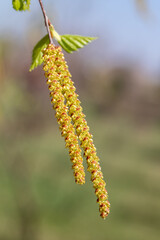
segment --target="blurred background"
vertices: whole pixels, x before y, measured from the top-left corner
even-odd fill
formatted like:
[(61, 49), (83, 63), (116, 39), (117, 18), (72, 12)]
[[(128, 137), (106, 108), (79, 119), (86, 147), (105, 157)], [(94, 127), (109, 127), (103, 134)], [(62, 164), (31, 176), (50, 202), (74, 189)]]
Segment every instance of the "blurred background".
[(0, 240), (82, 240), (93, 240), (98, 239), (107, 240), (158, 240), (160, 236), (160, 50), (159, 46), (160, 40), (160, 2), (155, 0), (146, 1), (147, 6), (139, 5), (133, 0), (99, 0), (58, 0), (49, 0), (43, 1), (48, 15), (59, 34), (77, 34), (91, 36), (98, 36), (98, 39), (83, 49), (70, 55), (65, 53), (66, 58), (91, 130), (101, 163), (111, 204), (111, 213), (105, 221), (99, 217), (98, 207), (89, 174), (87, 173), (85, 186), (79, 186), (75, 184), (67, 149), (65, 149), (51, 105), (42, 67), (39, 67), (32, 72), (28, 71), (31, 61), (32, 48), (46, 34), (42, 14), (37, 0), (32, 0), (30, 12), (17, 12), (12, 9), (11, 1), (2, 1), (0, 11), (0, 155)]

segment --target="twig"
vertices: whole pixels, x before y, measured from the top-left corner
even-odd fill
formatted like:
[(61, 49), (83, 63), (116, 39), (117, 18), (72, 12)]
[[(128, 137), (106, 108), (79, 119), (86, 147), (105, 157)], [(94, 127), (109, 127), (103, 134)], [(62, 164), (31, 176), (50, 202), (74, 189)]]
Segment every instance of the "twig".
[(51, 44), (53, 44), (53, 42), (51, 34), (49, 27), (50, 22), (47, 16), (45, 11), (41, 0), (39, 0), (39, 3), (41, 7), (42, 12), (44, 17), (45, 25), (46, 26), (50, 41)]

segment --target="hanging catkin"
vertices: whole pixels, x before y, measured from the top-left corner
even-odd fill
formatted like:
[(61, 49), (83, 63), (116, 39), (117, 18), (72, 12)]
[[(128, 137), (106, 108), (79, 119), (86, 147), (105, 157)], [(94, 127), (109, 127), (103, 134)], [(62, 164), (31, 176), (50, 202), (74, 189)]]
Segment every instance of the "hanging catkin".
[(62, 86), (60, 85), (59, 76), (57, 72), (56, 71), (56, 55), (58, 52), (58, 48), (56, 48), (52, 45), (49, 45), (47, 49), (44, 50), (43, 58), (44, 62), (43, 70), (46, 72), (45, 75), (47, 78), (47, 84), (49, 84), (50, 95), (51, 97), (51, 102), (56, 112), (56, 116), (62, 136), (65, 138), (66, 146), (69, 150), (69, 153), (72, 164), (73, 163), (72, 167), (74, 170), (74, 174), (76, 183), (83, 184), (85, 183), (85, 176), (83, 164), (83, 159), (81, 155), (81, 150), (78, 143), (78, 138), (76, 134), (75, 135), (75, 130), (72, 124), (72, 120), (71, 118), (68, 114), (68, 108), (65, 104), (65, 99), (63, 94), (62, 93)]
[[(44, 57), (44, 69), (47, 73), (46, 76), (48, 79), (47, 81), (49, 85), (50, 94), (52, 98), (52, 102), (55, 110), (56, 110), (56, 115), (60, 128), (63, 137), (65, 137), (66, 145), (69, 149), (71, 159), (75, 173), (76, 182), (80, 183), (84, 183), (84, 169), (82, 163), (81, 153), (78, 145), (78, 141), (75, 135), (74, 129), (75, 130), (80, 142), (81, 147), (83, 148), (84, 154), (86, 158), (88, 166), (87, 170), (91, 173), (91, 179), (99, 205), (99, 209), (101, 217), (104, 218), (109, 214), (110, 204), (108, 200), (108, 194), (106, 188), (105, 189), (106, 184), (104, 180), (103, 181), (103, 176), (96, 151), (96, 149), (93, 143), (93, 138), (89, 131), (89, 128), (85, 119), (85, 115), (83, 114), (81, 105), (77, 95), (75, 91), (76, 89), (73, 82), (62, 52), (61, 47), (56, 47), (51, 44), (50, 43), (46, 49), (45, 48), (43, 59)], [(66, 105), (63, 103), (66, 102)], [(72, 120), (73, 126), (71, 123)]]

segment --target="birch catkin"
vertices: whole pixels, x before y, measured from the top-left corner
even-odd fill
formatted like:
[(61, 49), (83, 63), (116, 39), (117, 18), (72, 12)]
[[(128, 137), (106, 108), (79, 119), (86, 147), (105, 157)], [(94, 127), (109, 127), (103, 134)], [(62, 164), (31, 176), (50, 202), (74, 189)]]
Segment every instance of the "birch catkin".
[[(79, 149), (77, 135), (87, 161), (88, 166), (87, 170), (91, 173), (91, 178), (99, 206), (100, 214), (102, 218), (106, 218), (109, 213), (110, 209), (110, 204), (108, 200), (108, 194), (106, 188), (105, 189), (106, 184), (103, 178), (103, 174), (102, 174), (98, 156), (97, 157), (96, 149), (93, 143), (93, 138), (89, 131), (89, 128), (81, 107), (80, 102), (76, 93), (76, 89), (73, 82), (62, 52), (61, 47), (54, 47), (53, 45), (49, 44), (47, 48), (44, 52), (44, 70), (47, 72), (46, 77), (48, 78), (49, 88), (51, 92), (52, 101), (54, 108), (56, 111), (56, 115), (60, 128), (63, 137), (65, 137), (66, 145), (69, 149), (70, 156), (73, 163), (73, 168), (75, 172), (76, 183), (84, 183), (84, 169), (82, 164), (82, 160)], [(74, 131), (76, 131), (76, 136)], [(63, 103), (66, 102), (66, 105)]]
[(69, 150), (69, 153), (72, 164), (73, 163), (72, 167), (74, 170), (74, 174), (76, 183), (83, 184), (85, 183), (85, 176), (83, 164), (83, 159), (81, 155), (81, 150), (78, 143), (78, 138), (76, 134), (75, 135), (75, 130), (71, 122), (72, 120), (70, 116), (68, 114), (68, 108), (64, 103), (65, 99), (62, 93), (62, 86), (60, 85), (59, 76), (55, 70), (56, 70), (56, 54), (58, 53), (58, 49), (53, 46), (54, 45), (49, 45), (47, 49), (44, 50), (43, 61), (44, 59), (44, 64), (43, 68), (46, 73), (44, 74), (47, 78), (47, 84), (49, 84), (49, 87), (48, 87), (50, 91), (51, 101), (56, 112), (56, 116), (62, 136), (65, 138), (66, 146)]

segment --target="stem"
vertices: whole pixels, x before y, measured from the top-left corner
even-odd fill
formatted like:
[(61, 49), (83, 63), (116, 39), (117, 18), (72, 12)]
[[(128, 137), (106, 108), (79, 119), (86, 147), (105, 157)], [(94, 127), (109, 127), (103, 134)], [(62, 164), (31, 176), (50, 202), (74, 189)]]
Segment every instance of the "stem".
[(44, 8), (41, 0), (39, 0), (39, 3), (41, 7), (42, 12), (44, 17), (45, 25), (46, 26), (50, 41), (51, 44), (53, 44), (53, 42), (51, 34), (49, 27), (50, 22), (47, 16)]

